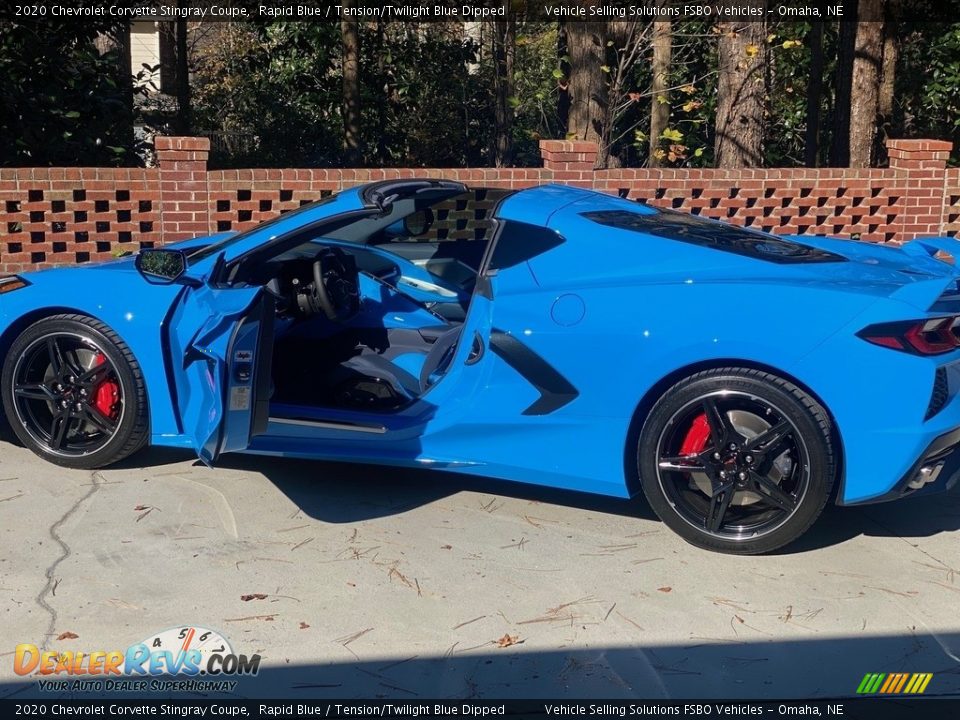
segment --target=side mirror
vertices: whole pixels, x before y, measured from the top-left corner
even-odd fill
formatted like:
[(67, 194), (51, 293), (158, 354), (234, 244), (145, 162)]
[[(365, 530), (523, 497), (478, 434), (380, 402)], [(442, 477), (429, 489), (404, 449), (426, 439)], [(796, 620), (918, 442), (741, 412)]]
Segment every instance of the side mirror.
[(141, 250), (135, 258), (135, 267), (147, 281), (156, 284), (171, 284), (177, 281), (185, 272), (187, 268), (187, 261), (185, 252), (177, 249), (154, 248)]

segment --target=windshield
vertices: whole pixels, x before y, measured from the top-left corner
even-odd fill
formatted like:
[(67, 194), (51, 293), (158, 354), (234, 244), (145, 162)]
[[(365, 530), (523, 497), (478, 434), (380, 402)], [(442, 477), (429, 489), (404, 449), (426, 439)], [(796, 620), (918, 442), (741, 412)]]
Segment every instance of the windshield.
[(193, 251), (188, 253), (187, 258), (190, 265), (197, 263), (222, 251), (233, 244), (243, 241), (255, 233), (260, 233), (282, 222), (286, 222), (292, 218), (333, 202), (337, 199), (339, 192), (316, 201), (309, 202), (296, 209), (283, 212), (275, 218), (258, 224), (242, 232), (230, 235), (215, 243), (200, 247)]
[[(486, 250), (494, 234), (496, 226), (494, 215), (496, 206), (510, 191), (496, 189), (478, 188), (439, 197), (435, 194), (396, 199), (384, 213), (372, 209), (358, 217), (350, 212), (331, 215), (319, 224), (303, 221), (291, 223), (276, 238), (263, 237), (257, 250), (244, 255), (229, 274), (230, 281), (256, 282), (275, 273), (277, 264), (314, 257), (323, 244), (337, 244), (354, 256), (360, 270), (392, 284), (405, 280), (407, 285), (426, 282), (456, 291), (469, 291), (473, 287)], [(208, 256), (245, 238), (240, 234), (203, 250), (203, 255)], [(259, 226), (245, 235), (262, 232), (270, 223)], [(292, 215), (288, 213), (282, 216), (285, 222)], [(328, 202), (338, 196), (324, 199)]]

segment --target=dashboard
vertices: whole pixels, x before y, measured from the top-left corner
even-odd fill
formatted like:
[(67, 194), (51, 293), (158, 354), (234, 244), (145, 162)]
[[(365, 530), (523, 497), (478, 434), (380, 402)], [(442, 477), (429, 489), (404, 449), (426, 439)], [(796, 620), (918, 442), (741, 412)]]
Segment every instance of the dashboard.
[[(432, 312), (434, 304), (458, 304), (468, 299), (476, 279), (476, 271), (450, 258), (411, 260), (374, 248), (363, 246), (348, 246), (339, 243), (334, 244), (354, 258), (358, 271), (390, 289), (406, 297)], [(262, 286), (276, 298), (278, 315), (285, 317), (305, 317), (314, 313), (308, 297), (313, 293), (314, 277), (313, 265), (325, 245), (311, 242), (290, 250), (258, 266), (248, 277), (249, 284)]]

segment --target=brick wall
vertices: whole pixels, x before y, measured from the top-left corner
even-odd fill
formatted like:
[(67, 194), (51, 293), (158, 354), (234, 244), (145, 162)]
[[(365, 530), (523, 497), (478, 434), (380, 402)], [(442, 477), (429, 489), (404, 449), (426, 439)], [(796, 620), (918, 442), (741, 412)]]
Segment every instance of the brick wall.
[[(945, 168), (951, 144), (933, 140), (893, 140), (888, 143), (889, 169), (765, 169), (725, 170), (629, 169), (593, 170), (598, 150), (592, 143), (555, 140), (541, 141), (543, 168), (473, 169), (262, 169), (207, 171), (209, 142), (206, 138), (162, 137), (156, 139), (157, 169), (55, 168), (0, 169), (0, 270), (7, 272), (110, 258), (115, 254), (210, 232), (239, 230), (350, 186), (374, 180), (416, 177), (445, 177), (478, 186), (513, 189), (551, 182), (568, 183), (782, 234), (827, 234), (883, 242), (960, 232), (960, 170)], [(463, 209), (452, 208), (448, 227), (455, 237)]]

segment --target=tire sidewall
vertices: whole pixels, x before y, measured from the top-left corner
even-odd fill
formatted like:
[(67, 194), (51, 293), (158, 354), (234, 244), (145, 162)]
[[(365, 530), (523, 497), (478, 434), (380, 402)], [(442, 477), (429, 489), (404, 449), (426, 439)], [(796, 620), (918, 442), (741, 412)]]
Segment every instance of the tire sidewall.
[[(127, 444), (138, 423), (138, 414), (142, 412), (134, 370), (116, 342), (97, 328), (82, 322), (70, 319), (50, 318), (36, 322), (19, 335), (12, 344), (4, 360), (0, 384), (4, 411), (11, 429), (26, 447), (50, 462), (71, 467), (91, 468), (100, 467), (114, 461)], [(15, 406), (13, 391), (15, 370), (26, 349), (37, 340), (45, 336), (58, 333), (70, 334), (91, 340), (104, 354), (114, 367), (120, 384), (123, 401), (123, 408), (118, 430), (107, 444), (92, 452), (82, 455), (66, 455), (55, 453), (38, 441), (24, 428)]]
[[(823, 509), (833, 484), (835, 469), (829, 432), (825, 431), (813, 413), (818, 412), (825, 416), (823, 409), (793, 385), (781, 381), (783, 386), (735, 371), (701, 374), (680, 382), (667, 391), (650, 412), (641, 432), (638, 453), (638, 464), (641, 486), (651, 507), (663, 522), (689, 542), (704, 549), (737, 554), (752, 554), (769, 552), (791, 542), (811, 526)], [(693, 526), (674, 509), (660, 485), (658, 470), (660, 437), (666, 425), (676, 412), (701, 397), (721, 390), (736, 391), (752, 395), (777, 407), (790, 420), (801, 435), (806, 450), (808, 465), (807, 486), (798, 508), (782, 525), (758, 538), (738, 541), (719, 538)], [(812, 409), (806, 408), (800, 397), (810, 402)]]

